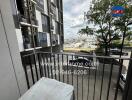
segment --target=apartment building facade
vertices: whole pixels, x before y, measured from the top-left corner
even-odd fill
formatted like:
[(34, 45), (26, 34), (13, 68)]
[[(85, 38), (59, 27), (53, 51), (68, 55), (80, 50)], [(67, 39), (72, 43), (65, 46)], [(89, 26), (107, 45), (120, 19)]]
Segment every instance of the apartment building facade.
[(64, 49), (63, 48), (64, 35), (63, 30), (63, 7), (62, 0), (11, 0), (12, 10), (12, 14), (14, 19), (15, 29), (17, 37), (19, 48), (21, 54), (26, 54), (33, 51), (33, 50), (51, 52), (59, 52)]
[[(57, 2), (55, 2), (48, 0), (41, 0), (36, 1), (14, 0), (0, 0), (0, 51), (0, 69), (1, 67), (0, 74), (0, 81), (1, 79), (0, 88), (0, 100), (16, 100), (27, 91), (27, 87), (25, 74), (21, 59), (20, 53), (23, 54), (31, 52), (33, 52), (34, 49), (38, 50), (47, 51), (45, 50), (50, 51), (51, 49), (51, 44), (53, 47), (53, 51), (59, 51), (63, 44), (63, 25), (59, 17), (57, 22), (57, 17), (51, 13), (50, 8), (52, 4), (55, 10), (54, 14), (55, 13), (56, 13), (60, 11), (61, 17), (64, 13), (59, 8), (62, 3), (61, 4)], [(59, 31), (61, 30), (56, 27), (58, 22), (58, 25), (62, 27), (62, 32)], [(55, 17), (56, 18), (51, 18), (51, 16)], [(49, 27), (53, 26), (52, 29)], [(58, 3), (58, 9), (57, 7), (57, 3)], [(57, 28), (59, 32), (55, 32), (57, 31)], [(62, 19), (61, 19), (62, 22), (64, 20)]]

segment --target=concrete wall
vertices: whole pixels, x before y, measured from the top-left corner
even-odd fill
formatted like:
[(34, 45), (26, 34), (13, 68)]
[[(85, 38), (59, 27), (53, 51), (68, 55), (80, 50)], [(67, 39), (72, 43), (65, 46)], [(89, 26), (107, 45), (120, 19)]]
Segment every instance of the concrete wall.
[(18, 100), (18, 99), (22, 94), (26, 92), (27, 88), (24, 72), (21, 61), (18, 45), (15, 29), (14, 23), (13, 22), (13, 18), (11, 10), (10, 0), (0, 0), (0, 100)]

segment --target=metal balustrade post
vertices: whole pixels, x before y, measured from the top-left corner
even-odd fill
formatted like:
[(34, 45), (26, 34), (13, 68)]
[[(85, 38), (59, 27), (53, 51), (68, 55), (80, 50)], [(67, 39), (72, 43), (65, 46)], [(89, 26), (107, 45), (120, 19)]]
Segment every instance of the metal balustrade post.
[(25, 76), (27, 84), (27, 87), (29, 90), (30, 86), (30, 85), (28, 77), (27, 67), (26, 62), (27, 58), (25, 57), (24, 56), (23, 62), (22, 62), (25, 74)]
[[(132, 100), (132, 60), (130, 60), (128, 69), (126, 81), (125, 90), (124, 91), (122, 100)], [(132, 50), (131, 52), (131, 59), (132, 57)]]

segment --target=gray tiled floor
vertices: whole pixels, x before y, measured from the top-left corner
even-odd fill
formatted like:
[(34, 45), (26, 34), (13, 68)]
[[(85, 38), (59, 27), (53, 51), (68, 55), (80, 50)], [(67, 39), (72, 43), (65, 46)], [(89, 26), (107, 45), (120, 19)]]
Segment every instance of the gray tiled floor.
[[(88, 91), (88, 75), (77, 75), (79, 76), (75, 75), (73, 77), (73, 83), (75, 91), (75, 94), (76, 100), (95, 100), (100, 100), (100, 96), (101, 84), (102, 75), (98, 70), (96, 78), (96, 84), (95, 81), (95, 72), (93, 71), (92, 70), (90, 75), (89, 82), (89, 94)], [(101, 100), (106, 100), (108, 88), (109, 78), (109, 73), (107, 72), (105, 72), (103, 80), (102, 95)], [(114, 100), (115, 91), (117, 76), (115, 75), (112, 76), (110, 91), (109, 96), (109, 100)], [(70, 75), (68, 76), (69, 78), (69, 84), (72, 84), (72, 75)], [(118, 100), (121, 100), (121, 92), (119, 89)], [(67, 82), (67, 76), (66, 74), (65, 77), (65, 82)], [(95, 87), (95, 96), (94, 93), (94, 85)], [(78, 95), (78, 99), (77, 99), (77, 95)], [(78, 76), (78, 80), (77, 78)], [(61, 78), (62, 80), (62, 77)], [(93, 99), (94, 98), (96, 99)]]

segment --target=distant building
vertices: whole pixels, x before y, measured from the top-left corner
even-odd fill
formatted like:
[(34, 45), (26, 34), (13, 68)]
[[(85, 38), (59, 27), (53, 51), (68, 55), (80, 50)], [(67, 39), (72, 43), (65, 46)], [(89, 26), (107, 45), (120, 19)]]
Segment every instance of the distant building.
[(42, 51), (51, 52), (58, 52), (61, 50), (63, 50), (64, 35), (63, 30), (63, 9), (62, 0), (11, 0), (12, 9), (12, 13), (14, 18), (15, 27), (18, 43), (20, 52), (23, 53), (32, 52), (34, 49)]
[(84, 43), (85, 47), (93, 48), (97, 48), (97, 37), (94, 35), (82, 35), (81, 39), (82, 38), (85, 39), (85, 45)]
[(92, 49), (97, 48), (97, 42), (98, 44), (97, 37), (94, 35), (82, 35), (77, 38), (69, 40), (71, 39), (64, 40), (66, 41), (65, 44), (65, 48), (94, 48)]

